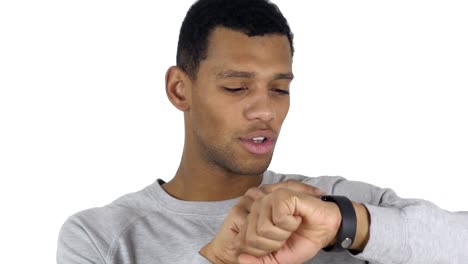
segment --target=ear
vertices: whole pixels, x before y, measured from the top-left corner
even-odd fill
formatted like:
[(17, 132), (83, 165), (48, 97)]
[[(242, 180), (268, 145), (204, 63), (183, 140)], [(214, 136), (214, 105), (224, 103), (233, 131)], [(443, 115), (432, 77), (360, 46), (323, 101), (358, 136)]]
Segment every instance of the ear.
[(165, 78), (166, 92), (168, 98), (173, 105), (180, 110), (185, 112), (190, 109), (191, 97), (191, 84), (192, 86), (191, 80), (188, 76), (183, 70), (176, 66), (172, 66), (167, 70)]

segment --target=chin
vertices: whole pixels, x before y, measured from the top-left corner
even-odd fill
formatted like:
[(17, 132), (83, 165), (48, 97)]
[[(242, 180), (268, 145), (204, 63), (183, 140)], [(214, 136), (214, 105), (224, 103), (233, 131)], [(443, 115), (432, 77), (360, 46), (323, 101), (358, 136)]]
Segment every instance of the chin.
[(254, 169), (245, 169), (243, 170), (234, 170), (230, 171), (238, 175), (249, 176), (255, 176), (263, 174), (266, 170), (267, 169), (262, 169), (258, 170)]
[(264, 173), (268, 168), (272, 159), (273, 153), (262, 155), (254, 155), (243, 150), (238, 151), (234, 148), (230, 147), (218, 148), (212, 147), (206, 144), (204, 150), (208, 159), (210, 163), (214, 164), (218, 167), (230, 173), (240, 175), (259, 175)]
[(231, 164), (235, 166), (230, 166), (229, 170), (237, 174), (244, 175), (256, 175), (263, 174), (268, 168), (271, 160), (271, 156), (267, 161), (258, 161), (252, 160), (246, 163), (242, 164)]

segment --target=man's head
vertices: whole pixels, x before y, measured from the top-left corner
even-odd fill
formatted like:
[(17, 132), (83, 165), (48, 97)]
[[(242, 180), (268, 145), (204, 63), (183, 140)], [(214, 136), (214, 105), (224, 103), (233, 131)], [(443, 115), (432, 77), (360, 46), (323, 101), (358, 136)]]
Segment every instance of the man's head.
[(261, 36), (274, 33), (286, 36), (289, 42), (292, 55), (294, 51), (293, 46), (293, 35), (286, 20), (276, 5), (266, 0), (200, 0), (193, 4), (187, 13), (180, 30), (176, 61), (177, 61), (177, 66), (184, 70), (189, 76), (195, 79), (200, 62), (206, 58), (208, 49), (208, 43), (210, 35), (215, 28), (220, 27), (224, 27), (239, 31), (249, 36)]
[(177, 67), (171, 67), (166, 76), (166, 90), (169, 98), (176, 107), (184, 112), (186, 136), (184, 155), (198, 165), (202, 163), (211, 168), (239, 175), (258, 175), (266, 170), (271, 160), (275, 143), (289, 108), (289, 86), (292, 79), (292, 34), (285, 19), (275, 5), (263, 0), (200, 0), (191, 7), (181, 28), (177, 58)]

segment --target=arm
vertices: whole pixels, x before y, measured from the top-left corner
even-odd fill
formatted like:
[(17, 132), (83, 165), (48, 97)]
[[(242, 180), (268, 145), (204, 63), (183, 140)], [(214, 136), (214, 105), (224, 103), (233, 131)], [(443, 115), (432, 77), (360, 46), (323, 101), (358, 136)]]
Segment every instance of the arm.
[[(468, 214), (447, 212), (424, 200), (408, 199), (402, 199), (396, 196), (392, 190), (378, 188), (367, 184), (344, 181), (332, 189), (334, 195), (345, 195), (358, 202), (353, 203), (357, 213), (358, 227), (356, 239), (352, 246), (354, 257), (369, 261), (371, 263), (403, 263), (407, 264), (426, 263), (465, 263), (468, 259)], [(315, 256), (321, 248), (335, 243), (335, 239), (341, 218), (337, 206), (332, 203), (325, 203), (316, 198), (304, 195), (290, 190), (282, 189), (270, 194), (255, 202), (249, 215), (247, 223), (247, 243), (242, 260), (246, 263), (288, 263), (293, 260), (293, 263), (301, 263)], [(268, 241), (278, 239), (278, 235), (285, 230), (292, 230), (296, 228), (292, 235), (286, 239), (284, 244), (279, 247)], [(267, 248), (272, 254), (261, 257), (256, 257), (250, 253), (250, 248)], [(297, 215), (302, 219), (297, 221)]]
[(61, 228), (58, 241), (57, 254), (56, 256), (57, 260), (57, 264), (101, 264), (105, 263), (98, 250), (94, 245), (84, 228), (80, 226), (74, 218), (69, 218)]
[(468, 212), (449, 212), (441, 209), (428, 201), (417, 199), (403, 199), (399, 197), (390, 189), (382, 189), (365, 183), (342, 180), (336, 183), (334, 187), (334, 194), (347, 196), (364, 204), (369, 211), (370, 219), (369, 239), (362, 253), (355, 255), (355, 257), (372, 262), (383, 263), (466, 263), (468, 259)]

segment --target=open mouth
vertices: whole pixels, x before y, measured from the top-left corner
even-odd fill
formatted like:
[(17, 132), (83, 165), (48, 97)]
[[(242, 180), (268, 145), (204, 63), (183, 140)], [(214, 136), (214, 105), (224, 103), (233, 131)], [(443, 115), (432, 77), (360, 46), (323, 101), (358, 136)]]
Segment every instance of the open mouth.
[(272, 138), (265, 136), (254, 136), (256, 137), (245, 138), (241, 140), (242, 144), (247, 151), (253, 154), (260, 155), (262, 155), (270, 153), (274, 150), (275, 142), (274, 138)]
[(263, 143), (267, 141), (267, 137), (259, 136), (261, 137), (256, 137), (251, 139), (253, 142), (258, 144)]

